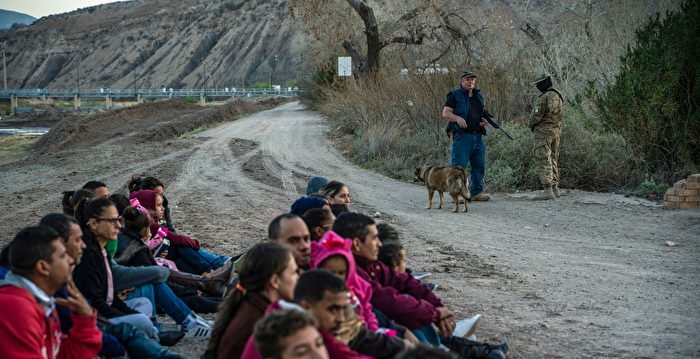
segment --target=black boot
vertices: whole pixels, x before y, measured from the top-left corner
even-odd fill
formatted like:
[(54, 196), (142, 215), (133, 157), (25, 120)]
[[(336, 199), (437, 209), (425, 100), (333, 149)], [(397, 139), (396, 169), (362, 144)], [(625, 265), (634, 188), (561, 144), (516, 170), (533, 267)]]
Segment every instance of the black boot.
[(449, 348), (451, 352), (458, 354), (460, 359), (504, 359), (509, 347), (508, 342), (504, 341), (499, 345), (492, 345), (471, 340), (459, 337), (452, 336), (445, 338), (441, 338), (442, 344)]
[(161, 332), (158, 334), (159, 338), (159, 342), (161, 345), (170, 347), (175, 345), (185, 336), (185, 332), (181, 331), (167, 331), (165, 332)]
[(204, 293), (215, 296), (221, 296), (226, 288), (225, 286), (229, 273), (225, 276), (207, 277), (188, 273), (171, 271), (168, 282), (175, 283), (179, 285), (191, 288), (194, 288)]

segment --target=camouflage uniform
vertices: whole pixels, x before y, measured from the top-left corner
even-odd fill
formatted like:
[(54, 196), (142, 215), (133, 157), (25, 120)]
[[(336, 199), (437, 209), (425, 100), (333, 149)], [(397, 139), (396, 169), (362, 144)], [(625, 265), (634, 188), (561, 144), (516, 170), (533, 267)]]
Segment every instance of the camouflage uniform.
[(564, 103), (559, 92), (553, 89), (550, 89), (540, 95), (538, 103), (530, 119), (529, 126), (534, 133), (534, 165), (538, 176), (541, 183), (545, 189), (552, 188), (557, 189), (559, 182), (559, 175), (558, 164), (560, 137), (564, 111)]

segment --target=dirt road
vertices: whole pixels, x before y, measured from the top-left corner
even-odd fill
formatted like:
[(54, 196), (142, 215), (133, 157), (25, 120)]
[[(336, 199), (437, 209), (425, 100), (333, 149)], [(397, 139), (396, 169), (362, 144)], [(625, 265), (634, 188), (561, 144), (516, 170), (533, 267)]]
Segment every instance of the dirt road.
[[(427, 197), (423, 186), (399, 182), (365, 170), (344, 160), (330, 145), (323, 133), (328, 130), (324, 119), (294, 102), (199, 134), (208, 140), (185, 162), (186, 171), (170, 186), (169, 195), (180, 206), (176, 217), (194, 217), (195, 221), (187, 221), (192, 230), (217, 240), (216, 246), (237, 251), (263, 236), (265, 225), (273, 216), (284, 211), (305, 188), (307, 176), (320, 175), (347, 183), (352, 191), (354, 209), (370, 213), (381, 212), (381, 218), (400, 227), (412, 267), (434, 273), (432, 279), (441, 286), (437, 293), (461, 314), (484, 313), (485, 319), (479, 337), (486, 340), (509, 339), (513, 349), (510, 357), (598, 357), (602, 356), (645, 357), (692, 357), (700, 355), (700, 300), (700, 259), (699, 255), (700, 211), (666, 211), (649, 202), (613, 195), (574, 191), (558, 200), (541, 203), (528, 202), (527, 195), (496, 195), (492, 202), (471, 204), (469, 214), (454, 214), (447, 210), (425, 210)], [(194, 202), (204, 202), (208, 208), (204, 213)], [(679, 244), (668, 248), (666, 239)]]
[[(2, 167), (0, 199), (12, 210), (0, 215), (0, 228), (7, 233), (29, 216), (40, 215), (56, 197), (56, 187), (79, 184), (88, 176), (104, 179), (115, 189), (121, 188), (130, 174), (147, 171), (165, 179), (176, 226), (184, 233), (192, 234), (207, 247), (219, 252), (238, 253), (263, 238), (270, 219), (288, 209), (294, 199), (304, 192), (308, 177), (320, 175), (346, 183), (350, 187), (354, 210), (374, 214), (398, 227), (407, 248), (410, 268), (433, 273), (431, 280), (440, 285), (437, 294), (462, 317), (479, 312), (485, 316), (477, 335), (479, 340), (495, 341), (509, 339), (511, 346), (510, 358), (578, 357), (700, 357), (700, 210), (667, 211), (650, 202), (610, 194), (573, 191), (561, 199), (539, 203), (526, 200), (530, 194), (496, 194), (491, 202), (471, 203), (469, 213), (452, 214), (449, 209), (426, 210), (427, 193), (423, 186), (395, 181), (349, 163), (335, 151), (324, 133), (329, 130), (324, 118), (294, 102), (198, 134), (199, 138), (173, 140), (155, 150), (147, 162), (130, 154), (123, 167), (112, 168), (108, 159), (118, 152), (118, 140), (98, 151), (80, 150), (15, 166)], [(203, 343), (186, 342), (174, 349), (193, 357), (203, 351)], [(90, 159), (92, 166), (77, 175), (69, 171), (80, 162), (75, 153)], [(673, 240), (678, 246), (670, 247), (664, 242)]]

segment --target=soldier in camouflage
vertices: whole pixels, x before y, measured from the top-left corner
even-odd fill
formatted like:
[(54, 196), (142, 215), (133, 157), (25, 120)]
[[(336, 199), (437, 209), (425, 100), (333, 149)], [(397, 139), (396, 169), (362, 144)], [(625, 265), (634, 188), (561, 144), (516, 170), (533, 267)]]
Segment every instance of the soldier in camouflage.
[(550, 75), (543, 74), (534, 82), (541, 94), (529, 122), (529, 126), (534, 134), (534, 163), (540, 182), (544, 188), (543, 194), (533, 198), (537, 200), (549, 200), (560, 196), (558, 163), (560, 139), (564, 110), (564, 102), (561, 93), (553, 87)]

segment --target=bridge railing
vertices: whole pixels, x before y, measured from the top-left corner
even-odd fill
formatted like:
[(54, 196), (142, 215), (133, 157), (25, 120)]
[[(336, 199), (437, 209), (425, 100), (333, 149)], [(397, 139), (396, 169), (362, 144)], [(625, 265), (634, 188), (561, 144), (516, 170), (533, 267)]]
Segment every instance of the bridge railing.
[(249, 97), (272, 96), (296, 96), (303, 92), (303, 90), (295, 87), (281, 88), (261, 89), (253, 88), (217, 88), (183, 89), (166, 88), (150, 89), (113, 89), (109, 88), (91, 89), (14, 89), (0, 90), (0, 98), (8, 98), (12, 97), (21, 98), (38, 98), (42, 97), (57, 98), (72, 98), (76, 96), (83, 98), (112, 97), (112, 98), (129, 97), (155, 98), (204, 96), (209, 97)]

